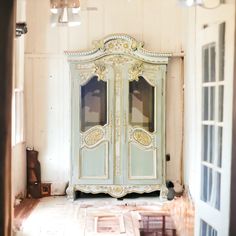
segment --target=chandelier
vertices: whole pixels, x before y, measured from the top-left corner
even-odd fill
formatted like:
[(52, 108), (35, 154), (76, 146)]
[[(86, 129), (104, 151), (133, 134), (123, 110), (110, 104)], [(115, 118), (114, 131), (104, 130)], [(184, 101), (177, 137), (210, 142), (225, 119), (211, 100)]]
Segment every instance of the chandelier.
[(80, 1), (78, 0), (50, 0), (51, 20), (51, 26), (53, 27), (62, 25), (63, 26), (77, 26), (81, 24), (80, 13), (79, 15), (80, 9)]
[(199, 6), (206, 9), (214, 9), (218, 7), (222, 4), (222, 0), (218, 0), (218, 2), (213, 6), (209, 6), (206, 4), (206, 0), (178, 0), (181, 5), (184, 6), (189, 6), (187, 7), (194, 6)]
[(180, 4), (182, 4), (184, 6), (191, 6), (198, 5), (202, 5), (202, 0), (179, 0)]

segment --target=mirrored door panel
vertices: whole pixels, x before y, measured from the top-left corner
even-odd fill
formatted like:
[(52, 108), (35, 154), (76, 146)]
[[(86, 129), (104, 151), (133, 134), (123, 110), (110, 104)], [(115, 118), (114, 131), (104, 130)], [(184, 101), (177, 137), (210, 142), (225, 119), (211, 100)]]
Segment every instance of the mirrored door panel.
[(107, 124), (107, 82), (100, 80), (99, 81), (97, 76), (93, 76), (87, 83), (81, 86), (81, 132), (85, 132), (91, 128), (98, 125), (103, 126)]
[(155, 127), (154, 120), (154, 104), (155, 92), (154, 87), (149, 84), (142, 76), (138, 76), (138, 80), (129, 81), (129, 124), (134, 127), (139, 127), (145, 129), (145, 130), (150, 132), (154, 132)]

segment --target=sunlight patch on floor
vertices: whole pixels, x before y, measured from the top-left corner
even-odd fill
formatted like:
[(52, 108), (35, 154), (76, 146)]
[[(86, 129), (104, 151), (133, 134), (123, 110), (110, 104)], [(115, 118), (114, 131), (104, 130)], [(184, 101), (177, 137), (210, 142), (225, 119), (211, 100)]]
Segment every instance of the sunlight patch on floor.
[[(130, 199), (119, 201), (113, 198), (96, 199), (79, 199), (73, 202), (68, 200), (64, 197), (49, 197), (47, 198), (42, 198), (39, 203), (28, 218), (22, 223), (21, 230), (15, 235), (40, 236), (44, 235), (47, 236), (61, 236), (84, 235), (88, 236), (93, 235), (103, 235), (105, 229), (101, 222), (103, 217), (110, 217), (110, 220), (118, 220), (118, 226), (113, 228), (107, 226), (107, 231), (106, 235), (112, 234), (113, 235), (132, 236), (136, 235), (138, 219), (134, 219), (134, 215), (130, 213), (139, 210), (161, 210), (162, 204), (157, 198), (147, 199), (146, 198)], [(116, 232), (110, 232), (108, 231), (115, 231)]]

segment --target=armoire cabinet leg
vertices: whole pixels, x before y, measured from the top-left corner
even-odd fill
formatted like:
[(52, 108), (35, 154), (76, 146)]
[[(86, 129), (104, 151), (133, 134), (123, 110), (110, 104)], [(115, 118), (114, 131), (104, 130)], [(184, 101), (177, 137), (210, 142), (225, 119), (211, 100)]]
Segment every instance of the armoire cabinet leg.
[(160, 200), (162, 201), (166, 201), (167, 200), (168, 188), (167, 189), (166, 184), (164, 184), (161, 186), (160, 195)]
[(67, 198), (72, 201), (74, 201), (76, 198), (75, 194), (75, 190), (73, 186), (69, 185), (67, 189), (66, 190)]

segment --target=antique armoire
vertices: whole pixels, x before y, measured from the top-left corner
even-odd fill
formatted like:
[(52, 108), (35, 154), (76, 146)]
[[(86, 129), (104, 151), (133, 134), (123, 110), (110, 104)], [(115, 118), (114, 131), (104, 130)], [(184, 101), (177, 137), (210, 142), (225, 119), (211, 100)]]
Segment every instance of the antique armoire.
[(80, 191), (88, 193), (107, 193), (114, 197), (119, 198), (131, 192), (141, 193), (162, 190), (162, 194), (166, 193), (165, 182), (165, 82), (167, 65), (170, 54), (156, 53), (145, 50), (142, 43), (127, 35), (119, 34), (106, 37), (100, 41), (96, 41), (93, 49), (89, 51), (65, 51), (70, 66), (71, 82), (71, 172), (70, 181), (67, 193), (70, 198), (75, 199), (75, 191)]

